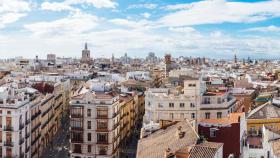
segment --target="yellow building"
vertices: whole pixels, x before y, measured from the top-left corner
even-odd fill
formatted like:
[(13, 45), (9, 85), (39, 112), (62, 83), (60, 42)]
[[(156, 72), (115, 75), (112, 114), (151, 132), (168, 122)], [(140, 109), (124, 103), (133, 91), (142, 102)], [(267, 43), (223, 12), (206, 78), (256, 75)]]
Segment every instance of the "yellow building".
[(262, 132), (262, 128), (263, 124), (264, 126), (278, 130), (280, 130), (280, 106), (272, 103), (270, 102), (268, 102), (256, 108), (250, 112), (247, 118), (247, 130), (249, 135), (257, 135), (261, 136), (262, 135), (261, 130)]

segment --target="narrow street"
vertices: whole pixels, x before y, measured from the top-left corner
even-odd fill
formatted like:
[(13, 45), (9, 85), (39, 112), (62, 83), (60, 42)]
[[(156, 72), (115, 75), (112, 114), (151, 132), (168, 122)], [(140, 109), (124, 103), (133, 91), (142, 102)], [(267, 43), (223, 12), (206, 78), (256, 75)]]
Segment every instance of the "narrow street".
[(122, 145), (124, 146), (120, 148), (120, 154), (121, 158), (135, 158), (136, 156), (137, 149), (137, 145), (139, 138), (138, 138), (140, 134), (140, 132), (137, 132), (133, 133), (133, 135), (131, 139), (132, 140), (127, 143), (128, 144)]
[(56, 135), (53, 141), (53, 143), (50, 143), (48, 147), (45, 150), (42, 156), (44, 158), (68, 158), (69, 156), (69, 141), (67, 136), (69, 135), (69, 120), (67, 115), (66, 117), (62, 119), (62, 124), (61, 128)]

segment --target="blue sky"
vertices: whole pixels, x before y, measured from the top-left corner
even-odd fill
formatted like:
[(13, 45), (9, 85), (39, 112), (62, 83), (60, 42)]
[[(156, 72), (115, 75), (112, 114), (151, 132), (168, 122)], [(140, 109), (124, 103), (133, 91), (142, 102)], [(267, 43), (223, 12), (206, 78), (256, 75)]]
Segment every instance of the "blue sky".
[(72, 57), (80, 57), (82, 48), (85, 42), (88, 42), (93, 57), (109, 57), (113, 54), (118, 57), (127, 52), (129, 56), (136, 57), (144, 57), (150, 52), (155, 52), (158, 57), (170, 52), (173, 56), (202, 56), (216, 58), (231, 58), (235, 52), (240, 58), (279, 58), (280, 54), (280, 0), (201, 0), (203, 1), (192, 0), (90, 0), (0, 0), (0, 58), (8, 58), (18, 56), (23, 56), (29, 58), (34, 58), (37, 54), (41, 58), (46, 58), (46, 54), (51, 53), (55, 53), (59, 56)]

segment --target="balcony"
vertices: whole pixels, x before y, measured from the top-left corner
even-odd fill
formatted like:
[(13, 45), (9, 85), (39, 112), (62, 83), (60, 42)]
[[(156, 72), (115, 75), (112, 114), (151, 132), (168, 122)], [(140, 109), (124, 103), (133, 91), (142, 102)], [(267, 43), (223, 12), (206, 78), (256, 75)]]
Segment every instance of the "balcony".
[(28, 153), (30, 149), (29, 145), (25, 150), (25, 153)]
[(74, 148), (73, 153), (82, 154), (82, 152), (81, 148)]
[(10, 125), (6, 126), (4, 126), (4, 131), (13, 131), (13, 127)]
[[(4, 156), (3, 158), (17, 158), (17, 156), (6, 155), (6, 156)], [(2, 156), (1, 157), (2, 157)]]
[(23, 152), (21, 154), (20, 152), (19, 158), (24, 158), (24, 156), (25, 156)]
[(119, 125), (121, 123), (117, 122), (119, 123), (114, 124), (114, 129), (116, 129)]
[(81, 138), (77, 138), (73, 139), (70, 139), (71, 143), (83, 143), (83, 139)]
[(121, 133), (119, 133), (115, 136), (114, 137), (115, 142), (119, 137), (120, 137)]
[(27, 119), (25, 122), (26, 126), (27, 125), (30, 123), (30, 119)]
[(95, 118), (100, 119), (108, 119), (108, 115), (97, 115), (97, 117)]
[(32, 158), (36, 153), (37, 155), (38, 150), (37, 147), (32, 153)]
[(108, 145), (108, 140), (97, 140), (97, 143), (95, 144), (101, 144)]
[(73, 118), (83, 118), (83, 114), (70, 114), (70, 117)]
[(34, 127), (33, 127), (31, 131), (32, 131), (32, 133), (41, 126), (41, 123), (39, 123)]
[(19, 143), (19, 145), (22, 145), (24, 142), (24, 138), (20, 138)]
[(38, 136), (32, 141), (31, 145), (33, 145), (40, 139), (41, 135), (42, 134), (38, 134)]
[(117, 116), (120, 112), (121, 111), (118, 111), (113, 114), (113, 118)]
[(108, 127), (107, 126), (105, 127), (97, 127), (96, 131), (101, 132), (107, 132), (108, 131)]
[(28, 139), (30, 135), (30, 133), (26, 133), (25, 135), (25, 139)]
[(24, 128), (24, 124), (22, 123), (20, 123), (19, 128), (19, 130), (22, 130)]
[(31, 115), (31, 120), (33, 120), (37, 118), (41, 113), (40, 109), (39, 111), (32, 116)]
[(70, 130), (75, 131), (83, 131), (83, 127), (70, 127)]
[(9, 147), (13, 147), (14, 145), (14, 143), (10, 141), (5, 141), (4, 144), (4, 146)]

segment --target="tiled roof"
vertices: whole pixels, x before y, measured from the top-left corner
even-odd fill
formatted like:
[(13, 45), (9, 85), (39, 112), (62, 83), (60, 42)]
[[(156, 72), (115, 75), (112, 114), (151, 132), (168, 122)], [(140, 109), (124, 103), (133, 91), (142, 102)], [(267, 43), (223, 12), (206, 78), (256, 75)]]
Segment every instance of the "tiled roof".
[(220, 148), (223, 146), (223, 143), (207, 142), (203, 142), (203, 143), (195, 145), (191, 150), (189, 157), (190, 158), (214, 158), (215, 155), (219, 149)]
[[(177, 124), (170, 126), (165, 129), (158, 130), (158, 131), (145, 138), (141, 139), (138, 143), (137, 154), (137, 158), (163, 158), (165, 155), (167, 149), (170, 149), (170, 153), (176, 154), (175, 153), (175, 152), (188, 146), (190, 146), (195, 145), (196, 141), (197, 141), (198, 137), (197, 133), (193, 129), (188, 121), (181, 121), (183, 122), (178, 122)], [(178, 128), (181, 128), (181, 132), (185, 133), (184, 134), (180, 139), (178, 136)]]
[(274, 156), (279, 157), (280, 157), (280, 139), (277, 139), (272, 141), (271, 140), (272, 148)]
[(279, 118), (280, 116), (280, 107), (279, 107), (268, 102), (269, 103), (266, 103), (258, 107), (250, 112), (248, 116), (248, 119), (266, 119)]

